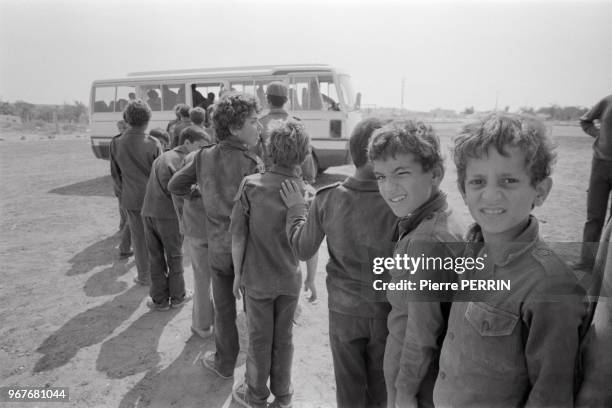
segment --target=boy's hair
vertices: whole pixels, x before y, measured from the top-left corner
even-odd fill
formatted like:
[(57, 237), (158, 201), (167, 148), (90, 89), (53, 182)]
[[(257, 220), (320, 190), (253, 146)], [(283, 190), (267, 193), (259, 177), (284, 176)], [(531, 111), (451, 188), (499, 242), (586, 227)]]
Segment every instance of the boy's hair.
[(432, 127), (420, 121), (407, 120), (405, 121), (394, 121), (383, 126), (382, 128), (375, 130), (368, 147), (368, 156), (370, 161), (383, 160), (387, 160), (402, 154), (412, 154), (421, 165), (424, 173), (437, 168), (444, 174), (443, 158), (441, 154), (439, 140)]
[(359, 168), (365, 165), (368, 161), (368, 145), (372, 135), (375, 130), (380, 128), (387, 122), (375, 117), (370, 117), (359, 122), (355, 127), (350, 137), (349, 144), (349, 149), (351, 158), (355, 166)]
[(460, 133), (454, 140), (454, 147), (452, 153), (458, 175), (458, 184), (461, 191), (465, 192), (466, 171), (468, 159), (476, 159), (486, 157), (490, 147), (495, 147), (500, 155), (508, 156), (507, 147), (517, 147), (525, 156), (525, 165), (533, 186), (549, 176), (555, 159), (554, 147), (548, 137), (546, 128), (542, 122), (532, 116), (502, 113), (493, 113), (486, 116), (477, 122), (465, 125)]
[(187, 139), (189, 141), (192, 143), (202, 140), (206, 140), (210, 137), (201, 129), (193, 127), (187, 127), (180, 133), (179, 138), (178, 144), (183, 145)]
[(127, 124), (124, 119), (117, 121), (116, 125), (119, 131), (124, 131), (127, 126)]
[(185, 104), (180, 104), (174, 109), (176, 109), (177, 117), (188, 118), (190, 117), (190, 112), (191, 108), (189, 105)]
[(218, 140), (222, 140), (226, 139), (232, 135), (231, 129), (238, 129), (243, 127), (247, 118), (252, 112), (259, 113), (260, 109), (258, 99), (252, 95), (240, 92), (226, 92), (214, 105), (212, 120), (216, 136)]
[(206, 112), (203, 108), (199, 107), (194, 107), (196, 108), (192, 108), (189, 112), (189, 117), (192, 123), (196, 125), (201, 125), (204, 121), (206, 116)]
[(161, 128), (155, 128), (150, 131), (149, 134), (159, 140), (164, 146), (168, 145), (170, 141), (168, 132)]
[(270, 128), (269, 151), (273, 163), (280, 166), (291, 167), (301, 165), (310, 152), (310, 139), (303, 124), (293, 119), (285, 121), (271, 121)]
[(279, 108), (284, 106), (288, 99), (286, 96), (268, 95), (267, 96), (267, 100), (270, 106)]
[(151, 109), (146, 102), (140, 99), (129, 101), (123, 113), (123, 119), (131, 126), (143, 126), (147, 124), (150, 120), (152, 113)]

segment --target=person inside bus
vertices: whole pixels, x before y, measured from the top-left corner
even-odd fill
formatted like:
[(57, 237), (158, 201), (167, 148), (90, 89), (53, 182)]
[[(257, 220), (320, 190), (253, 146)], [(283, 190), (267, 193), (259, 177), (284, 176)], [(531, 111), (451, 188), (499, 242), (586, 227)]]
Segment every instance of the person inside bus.
[(148, 100), (147, 98), (147, 103), (151, 109), (151, 110), (156, 111), (160, 111), (161, 109), (161, 99), (155, 89), (151, 89), (147, 92)]
[(128, 95), (129, 100), (131, 101), (136, 100), (136, 94), (134, 92), (130, 92)]
[(191, 84), (192, 97), (193, 107), (202, 107), (206, 108), (202, 105), (207, 102), (207, 100), (202, 94), (202, 93), (197, 90), (197, 84), (193, 83), (195, 84)]

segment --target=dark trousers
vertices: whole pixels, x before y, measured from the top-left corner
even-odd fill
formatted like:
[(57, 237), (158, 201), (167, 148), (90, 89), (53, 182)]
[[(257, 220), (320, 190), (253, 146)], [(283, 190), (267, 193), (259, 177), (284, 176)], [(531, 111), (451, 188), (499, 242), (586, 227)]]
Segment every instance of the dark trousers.
[(178, 219), (163, 219), (143, 216), (145, 238), (148, 252), (151, 281), (150, 295), (153, 301), (158, 304), (166, 304), (170, 301), (182, 301), (185, 296), (185, 287), (182, 262), (182, 249), (183, 237), (180, 233)]
[[(246, 381), (248, 385), (249, 400), (256, 405), (264, 405), (271, 391), (279, 402), (288, 405), (291, 401), (293, 393), (291, 382), (291, 372), (294, 347), (292, 337), (293, 320), (298, 301), (298, 296), (279, 295), (275, 297), (263, 298), (255, 296), (246, 289), (245, 298), (249, 338), (246, 368)], [(270, 378), (270, 390), (266, 385)]]
[(128, 221), (127, 220), (127, 212), (119, 203), (120, 222), (119, 227), (120, 241), (119, 246), (119, 250), (121, 254), (126, 254), (131, 252), (131, 234)]
[(605, 218), (608, 205), (610, 191), (612, 190), (612, 162), (593, 158), (588, 192), (587, 195), (587, 220), (584, 227), (581, 260), (586, 263), (593, 264), (602, 230), (605, 223)]
[(131, 235), (131, 239), (137, 271), (137, 279), (143, 282), (150, 282), (150, 277), (148, 257), (145, 239), (143, 221), (141, 217), (141, 212), (136, 210), (126, 210)]
[(225, 375), (231, 375), (234, 370), (240, 347), (236, 319), (237, 314), (236, 309), (236, 299), (233, 293), (233, 288), (234, 272), (232, 258), (230, 252), (215, 252), (209, 251), (209, 261), (211, 270), (213, 298), (215, 312), (214, 321), (214, 335), (216, 348), (215, 361), (215, 365), (220, 372)]
[(352, 316), (339, 313), (329, 310), (329, 333), (336, 383), (336, 399), (338, 408), (371, 407), (386, 407), (387, 395), (383, 368), (383, 364), (386, 341), (388, 332), (386, 319), (377, 319)]

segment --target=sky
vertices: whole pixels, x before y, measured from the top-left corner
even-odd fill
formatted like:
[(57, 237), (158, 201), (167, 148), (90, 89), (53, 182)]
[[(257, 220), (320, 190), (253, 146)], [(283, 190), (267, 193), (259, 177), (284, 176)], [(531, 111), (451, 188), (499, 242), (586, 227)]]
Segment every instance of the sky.
[(172, 69), (272, 64), (325, 63), (342, 68), (352, 76), (354, 89), (362, 93), (362, 104), (400, 108), (403, 92), (405, 109), (426, 111), (436, 108), (460, 110), (472, 105), (478, 111), (509, 106), (512, 111), (524, 106), (539, 107), (552, 104), (590, 106), (612, 92), (612, 0), (458, 1), (352, 1), (338, 0), (284, 1), (260, 0), (251, 2), (230, 0), (0, 0), (0, 100), (8, 101), (24, 100), (33, 103), (57, 104), (81, 101), (88, 104), (91, 81), (98, 79), (123, 77), (129, 72)]

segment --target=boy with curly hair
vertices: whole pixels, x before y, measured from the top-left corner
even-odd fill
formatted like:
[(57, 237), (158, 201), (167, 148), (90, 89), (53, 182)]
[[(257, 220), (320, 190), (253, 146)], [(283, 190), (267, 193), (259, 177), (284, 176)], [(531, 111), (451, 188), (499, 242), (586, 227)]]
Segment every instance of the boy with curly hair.
[[(376, 131), (369, 145), (368, 152), (381, 195), (396, 216), (400, 218), (396, 230), (397, 243), (393, 256), (417, 258), (445, 258), (458, 256), (461, 244), (463, 229), (447, 203), (446, 195), (439, 187), (444, 175), (444, 169), (439, 140), (432, 127), (421, 122), (409, 120), (393, 122)], [(432, 407), (433, 386), (438, 367), (437, 356), (433, 350), (417, 347), (412, 337), (419, 334), (435, 342), (441, 342), (444, 337), (452, 293), (445, 291), (433, 293), (422, 293), (406, 290), (395, 290), (389, 285), (386, 295), (392, 307), (388, 317), (388, 334), (384, 356), (384, 373), (387, 391), (387, 407), (403, 407), (413, 403), (423, 407)], [(422, 278), (437, 282), (451, 282), (457, 279), (453, 270), (433, 269), (413, 271), (403, 266), (390, 268), (390, 285), (395, 285), (412, 278)]]
[[(301, 285), (301, 274), (298, 261), (285, 234), (285, 219), (287, 210), (279, 194), (282, 182), (288, 179), (300, 184), (300, 192), (304, 195), (305, 187), (300, 177), (300, 166), (309, 153), (309, 138), (302, 123), (292, 120), (284, 122), (278, 121), (270, 129), (269, 150), (273, 165), (268, 172), (245, 177), (238, 191), (231, 218), (232, 252), (235, 271), (233, 290), (236, 297), (240, 299), (240, 289), (244, 290), (244, 295), (249, 335), (249, 342), (245, 381), (233, 389), (233, 397), (245, 406), (264, 407), (271, 390), (275, 397), (275, 406), (290, 407), (292, 398), (291, 371), (293, 353), (292, 332), (293, 321)], [(312, 277), (308, 275), (304, 289), (315, 292)], [(270, 390), (266, 385), (270, 378)]]
[(473, 124), (466, 125), (455, 141), (453, 155), (458, 174), (458, 187), (476, 223), (468, 231), (469, 253), (487, 260), (483, 269), (465, 273), (464, 279), (484, 279), (509, 280), (511, 289), (499, 291), (462, 291), (455, 299), (464, 301), (453, 303), (449, 317), (448, 330), (440, 355), (440, 369), (434, 389), (435, 406), (471, 407), (546, 406), (573, 406), (575, 371), (580, 338), (587, 313), (586, 303), (582, 302), (584, 292), (567, 266), (540, 238), (538, 219), (531, 214), (532, 209), (543, 204), (552, 186), (551, 169), (555, 156), (544, 125), (535, 119), (525, 116), (494, 113)]
[(239, 350), (239, 340), (236, 322), (236, 299), (233, 293), (234, 271), (231, 248), (230, 219), (235, 197), (243, 177), (263, 170), (262, 160), (248, 150), (258, 143), (261, 127), (257, 115), (260, 110), (257, 98), (251, 95), (239, 92), (228, 92), (215, 104), (213, 124), (218, 143), (201, 149), (194, 160), (177, 172), (170, 181), (168, 187), (171, 193), (182, 196), (191, 194), (193, 184), (197, 183), (201, 193), (206, 216), (209, 256), (209, 260), (212, 276), (213, 298), (215, 307), (214, 334), (216, 351), (206, 352), (202, 360), (203, 364), (219, 376), (228, 379), (232, 377)]

